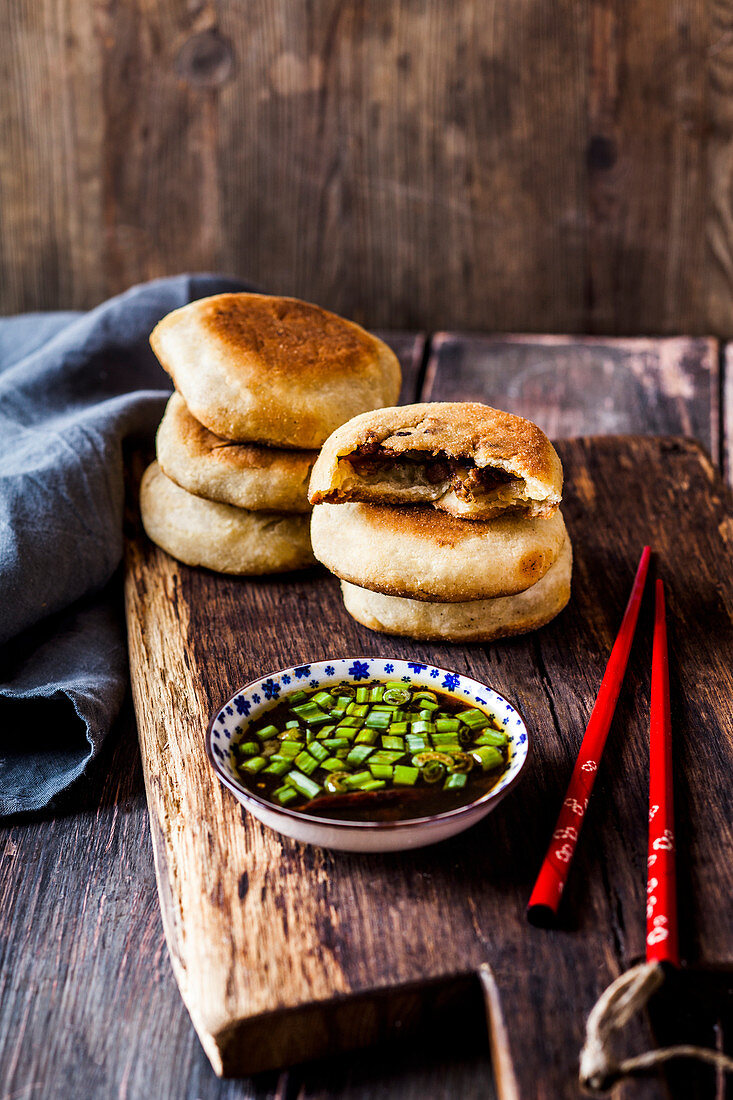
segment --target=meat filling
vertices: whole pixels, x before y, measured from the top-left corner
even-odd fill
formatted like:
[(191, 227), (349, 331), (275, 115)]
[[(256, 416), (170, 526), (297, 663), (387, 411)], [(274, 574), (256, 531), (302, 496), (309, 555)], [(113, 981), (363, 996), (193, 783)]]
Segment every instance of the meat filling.
[(414, 467), (415, 481), (424, 481), (431, 485), (446, 484), (445, 492), (451, 490), (461, 499), (469, 502), (517, 479), (503, 470), (489, 467), (478, 468), (470, 458), (457, 459), (444, 454), (432, 454), (420, 451), (396, 452), (375, 442), (363, 443), (355, 452), (348, 456), (349, 463), (357, 475), (371, 481), (387, 476), (397, 467), (402, 469)]

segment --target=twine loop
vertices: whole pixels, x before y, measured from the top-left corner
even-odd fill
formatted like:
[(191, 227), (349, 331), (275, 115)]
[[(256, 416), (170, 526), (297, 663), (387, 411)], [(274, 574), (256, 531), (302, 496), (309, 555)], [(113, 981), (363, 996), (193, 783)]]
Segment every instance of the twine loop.
[(589, 1092), (606, 1091), (623, 1077), (644, 1073), (671, 1059), (682, 1057), (696, 1059), (728, 1072), (733, 1072), (733, 1059), (721, 1051), (685, 1044), (651, 1050), (619, 1061), (613, 1053), (613, 1037), (664, 983), (664, 970), (658, 962), (639, 963), (615, 979), (601, 995), (589, 1015), (586, 1026), (586, 1038), (580, 1057), (580, 1084)]

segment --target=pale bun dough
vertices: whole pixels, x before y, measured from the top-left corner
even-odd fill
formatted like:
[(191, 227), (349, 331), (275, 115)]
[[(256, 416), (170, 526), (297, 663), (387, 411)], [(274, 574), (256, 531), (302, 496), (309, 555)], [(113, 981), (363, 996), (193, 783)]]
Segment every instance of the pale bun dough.
[(558, 558), (545, 575), (532, 587), (517, 595), (459, 603), (436, 603), (385, 595), (342, 581), (341, 585), (345, 608), (355, 620), (372, 630), (383, 633), (407, 636), (419, 640), (455, 642), (487, 642), (535, 630), (552, 620), (569, 602), (571, 587), (572, 557), (571, 543), (568, 536)]
[[(561, 500), (563, 477), (561, 461), (547, 437), (535, 424), (519, 416), (473, 402), (420, 403), (363, 413), (340, 427), (327, 439), (312, 473), (310, 488), (310, 503), (357, 501), (380, 503), (428, 503), (459, 518), (487, 519), (511, 508), (544, 517), (555, 511)], [(379, 465), (373, 470), (358, 464), (360, 447)], [(447, 472), (435, 473), (436, 457)], [(481, 486), (480, 477), (488, 475), (491, 485)], [(434, 467), (426, 472), (425, 463)]]
[(486, 522), (463, 521), (427, 506), (414, 505), (398, 506), (351, 503), (315, 505), (311, 523), (311, 537), (315, 556), (334, 574), (350, 583), (382, 593), (427, 601), (460, 602), (515, 594), (531, 587), (547, 572), (559, 554), (566, 537), (565, 523), (559, 510), (547, 518), (534, 518), (510, 512)]
[(194, 418), (180, 395), (174, 392), (169, 401), (157, 434), (156, 447), (158, 461), (165, 475), (191, 493), (212, 500), (256, 511), (310, 512), (311, 508), (307, 498), (308, 479), (318, 452), (289, 450), (254, 444), (233, 443), (216, 436)]
[(318, 449), (336, 427), (360, 412), (397, 402), (402, 377), (398, 359), (387, 345), (357, 325), (315, 305), (290, 298), (243, 293), (227, 293), (198, 300), (176, 310), (161, 320), (151, 335), (151, 346), (166, 371), (170, 374), (194, 417), (221, 438), (239, 442), (258, 442), (290, 448)]
[(189, 565), (202, 566), (218, 572), (246, 575), (256, 575), (288, 571), (312, 565), (314, 561), (309, 541), (307, 516), (266, 512), (254, 512), (207, 500), (187, 492), (165, 476), (155, 461), (146, 470), (141, 482), (140, 503), (143, 525), (149, 538), (175, 558)]

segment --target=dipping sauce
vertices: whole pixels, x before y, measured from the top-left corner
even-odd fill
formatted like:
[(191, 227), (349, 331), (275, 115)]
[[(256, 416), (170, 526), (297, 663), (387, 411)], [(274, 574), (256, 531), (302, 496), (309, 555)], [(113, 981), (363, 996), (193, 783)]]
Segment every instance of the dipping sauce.
[(232, 745), (237, 773), (243, 785), (271, 803), (325, 818), (361, 821), (393, 821), (437, 814), (475, 801), (497, 784), (508, 763), (508, 739), (489, 714), (447, 693), (394, 681), (373, 681), (357, 687), (347, 682), (292, 693), (247, 728)]

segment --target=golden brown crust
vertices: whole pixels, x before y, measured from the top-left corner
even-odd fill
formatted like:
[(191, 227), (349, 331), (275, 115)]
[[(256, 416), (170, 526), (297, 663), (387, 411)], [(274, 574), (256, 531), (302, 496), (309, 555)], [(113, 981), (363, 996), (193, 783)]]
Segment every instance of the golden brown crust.
[(369, 500), (378, 503), (431, 499), (428, 493), (419, 494), (415, 489), (391, 488), (384, 484), (367, 485), (349, 461), (349, 457), (362, 448), (378, 447), (399, 461), (399, 456), (425, 456), (426, 461), (437, 455), (481, 469), (494, 469), (514, 479), (519, 490), (513, 497), (499, 492), (499, 501), (479, 501), (468, 507), (447, 488), (435, 490), (442, 495), (431, 502), (435, 508), (471, 518), (487, 518), (510, 507), (519, 508), (535, 515), (548, 515), (558, 507), (562, 491), (562, 467), (558, 456), (545, 434), (533, 423), (521, 417), (477, 403), (453, 402), (449, 403), (425, 403), (377, 410), (361, 414), (336, 430), (326, 442), (312, 473), (309, 494), (311, 503)]
[(560, 511), (545, 519), (509, 513), (488, 522), (463, 521), (423, 506), (384, 506), (359, 503), (336, 504), (315, 505), (311, 523), (311, 537), (315, 556), (340, 579), (384, 594), (429, 601), (460, 602), (516, 594), (534, 585), (557, 559), (567, 534)]
[(572, 555), (571, 542), (567, 537), (557, 560), (537, 584), (517, 595), (459, 603), (444, 603), (420, 601), (377, 593), (342, 581), (341, 586), (346, 609), (358, 622), (377, 632), (406, 636), (421, 640), (459, 642), (489, 642), (539, 629), (560, 613), (569, 601), (571, 589)]
[(194, 418), (180, 395), (175, 392), (170, 399), (159, 428), (156, 441), (158, 462), (166, 476), (191, 493), (212, 500), (256, 511), (311, 512), (306, 490), (310, 473), (317, 456), (317, 451), (297, 451), (252, 444), (233, 443), (216, 436)]
[(290, 298), (243, 293), (218, 295), (193, 302), (167, 315), (150, 334), (153, 350), (183, 396), (193, 416), (221, 438), (305, 449), (319, 448), (333, 430), (356, 413), (396, 402), (401, 380), (400, 364), (389, 347), (359, 326), (315, 305)]

